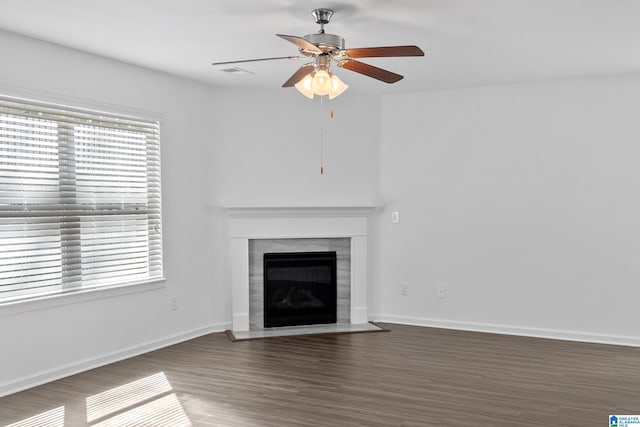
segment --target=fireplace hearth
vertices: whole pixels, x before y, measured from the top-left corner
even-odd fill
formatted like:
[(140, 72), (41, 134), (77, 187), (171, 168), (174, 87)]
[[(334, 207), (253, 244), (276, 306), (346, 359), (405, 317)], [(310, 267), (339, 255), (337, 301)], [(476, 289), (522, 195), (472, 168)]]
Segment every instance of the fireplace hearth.
[(265, 253), (263, 258), (264, 266), (264, 327), (273, 327), (318, 324), (336, 323), (337, 303), (336, 252), (288, 252), (286, 253)]

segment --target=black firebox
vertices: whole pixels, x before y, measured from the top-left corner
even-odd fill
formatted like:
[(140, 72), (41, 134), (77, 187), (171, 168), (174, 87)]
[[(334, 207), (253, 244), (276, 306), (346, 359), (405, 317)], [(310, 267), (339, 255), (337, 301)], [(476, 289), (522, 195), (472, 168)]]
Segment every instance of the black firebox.
[(336, 323), (337, 286), (336, 269), (336, 252), (296, 252), (292, 253), (264, 253), (264, 326), (268, 327)]

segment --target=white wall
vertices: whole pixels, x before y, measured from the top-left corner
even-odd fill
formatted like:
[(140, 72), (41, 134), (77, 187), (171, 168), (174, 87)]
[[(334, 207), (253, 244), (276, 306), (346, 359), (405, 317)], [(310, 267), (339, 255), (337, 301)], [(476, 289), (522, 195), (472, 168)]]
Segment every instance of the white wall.
[[(18, 307), (0, 307), (0, 395), (187, 338), (231, 327), (231, 298), (227, 252), (227, 223), (222, 204), (342, 205), (371, 204), (377, 196), (380, 105), (378, 97), (346, 96), (325, 105), (324, 144), (326, 174), (319, 176), (319, 104), (303, 97), (294, 90), (277, 89), (261, 92), (224, 90), (0, 31), (3, 60), (0, 69), (0, 93), (128, 114), (150, 116), (161, 120), (163, 221), (165, 285), (141, 292), (95, 299), (68, 297), (50, 303), (28, 304)], [(170, 310), (170, 297), (177, 296), (179, 311)], [(327, 110), (334, 109), (334, 119), (329, 119)]]
[[(215, 124), (215, 139), (224, 162), (220, 171), (223, 182), (220, 201), (225, 204), (290, 205), (343, 205), (372, 204), (377, 195), (380, 101), (378, 96), (364, 96), (353, 93), (324, 102), (322, 115), (319, 99), (309, 100), (292, 88), (269, 91), (216, 90), (212, 120)], [(324, 146), (324, 175), (320, 174), (321, 146)], [(334, 112), (332, 119), (329, 115), (330, 110)], [(323, 136), (321, 141), (321, 124)]]
[[(165, 273), (167, 280), (163, 287), (138, 293), (87, 300), (66, 297), (63, 305), (25, 304), (21, 309), (0, 307), (0, 338), (2, 353), (0, 368), (0, 395), (62, 375), (212, 330), (222, 330), (229, 324), (229, 293), (224, 285), (224, 266), (216, 257), (225, 247), (219, 244), (226, 232), (222, 218), (216, 218), (209, 208), (218, 184), (212, 178), (210, 159), (214, 158), (209, 114), (212, 90), (207, 86), (7, 33), (0, 32), (3, 60), (0, 69), (0, 89), (2, 93), (130, 114), (141, 114), (161, 119), (163, 221)], [(179, 311), (170, 311), (170, 296), (177, 296)]]
[[(640, 200), (638, 196), (640, 145), (640, 75), (444, 91), (383, 97), (382, 106), (381, 159), (381, 189), (386, 208), (378, 221), (381, 293), (379, 318), (407, 323), (633, 344), (640, 345), (640, 323), (637, 319), (640, 269)], [(409, 297), (399, 296), (399, 283), (409, 283)], [(436, 284), (445, 284), (446, 298), (436, 298)], [(402, 222), (391, 225), (390, 212), (398, 209)]]

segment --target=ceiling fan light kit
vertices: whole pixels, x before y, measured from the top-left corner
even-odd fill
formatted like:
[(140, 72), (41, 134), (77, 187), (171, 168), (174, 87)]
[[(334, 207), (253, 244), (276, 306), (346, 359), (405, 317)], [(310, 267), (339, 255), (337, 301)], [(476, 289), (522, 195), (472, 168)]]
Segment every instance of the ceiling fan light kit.
[[(329, 57), (324, 55), (318, 56), (315, 63), (307, 64), (306, 68), (302, 66), (300, 74), (304, 76), (293, 85), (302, 94), (311, 99), (316, 95), (322, 96), (327, 95), (332, 99), (344, 92), (348, 87), (338, 76), (329, 71)], [(290, 80), (296, 81), (299, 77), (296, 73)], [(289, 81), (284, 84), (288, 86)]]
[(345, 43), (344, 38), (338, 35), (324, 33), (324, 25), (329, 23), (334, 11), (328, 8), (314, 9), (311, 13), (320, 28), (318, 33), (306, 35), (302, 37), (280, 34), (275, 35), (294, 44), (298, 47), (300, 56), (276, 57), (212, 63), (215, 65), (223, 65), (235, 63), (283, 59), (312, 59), (312, 61), (300, 67), (281, 87), (294, 87), (301, 93), (312, 100), (315, 95), (323, 96), (328, 95), (331, 100), (343, 93), (349, 87), (330, 71), (330, 66), (333, 61), (337, 66), (390, 84), (401, 80), (404, 76), (359, 61), (354, 58), (417, 56), (424, 56), (424, 52), (418, 46), (394, 46), (345, 49)]
[(294, 86), (297, 90), (308, 98), (313, 99), (315, 94), (320, 96), (329, 95), (329, 99), (333, 99), (343, 93), (348, 87), (348, 86), (333, 73), (323, 70), (319, 70), (313, 73), (308, 74)]

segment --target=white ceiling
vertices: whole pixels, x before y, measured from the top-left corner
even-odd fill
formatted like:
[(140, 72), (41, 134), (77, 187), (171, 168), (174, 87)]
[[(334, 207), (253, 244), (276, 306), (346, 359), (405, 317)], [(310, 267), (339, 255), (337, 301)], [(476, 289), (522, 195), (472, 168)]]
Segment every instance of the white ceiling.
[(279, 33), (301, 36), (319, 31), (309, 11), (325, 6), (335, 10), (331, 23), (326, 26), (326, 33), (338, 34), (345, 38), (347, 48), (374, 46), (416, 44), (425, 51), (426, 57), (409, 58), (367, 59), (362, 61), (405, 75), (405, 80), (389, 85), (340, 68), (336, 72), (354, 91), (366, 93), (388, 93), (521, 82), (568, 77), (640, 72), (640, 0), (392, 0), (329, 1), (321, 0), (66, 0), (3, 0), (0, 15), (0, 28), (88, 52), (216, 85), (272, 88), (280, 86), (303, 62), (286, 60), (248, 63), (237, 65), (256, 74), (246, 76), (228, 75), (210, 64), (216, 61), (296, 55), (296, 46), (274, 36)]

